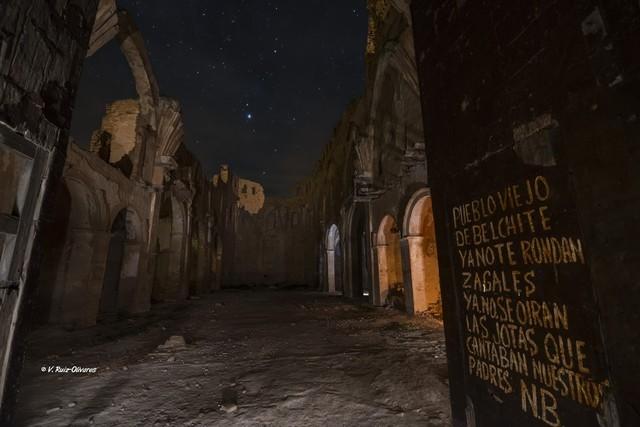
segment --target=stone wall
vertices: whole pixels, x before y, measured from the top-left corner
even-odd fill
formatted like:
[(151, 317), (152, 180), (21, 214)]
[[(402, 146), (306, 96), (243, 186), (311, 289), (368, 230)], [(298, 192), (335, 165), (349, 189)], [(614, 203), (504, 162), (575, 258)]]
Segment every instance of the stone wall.
[(309, 252), (314, 254), (313, 258), (308, 260), (306, 267), (311, 273), (310, 285), (326, 291), (330, 289), (327, 278), (326, 251), (326, 243), (329, 230), (334, 224), (337, 228), (340, 236), (344, 236), (346, 232), (346, 216), (353, 199), (355, 170), (357, 156), (355, 146), (362, 126), (360, 122), (364, 109), (362, 100), (356, 100), (350, 104), (335, 128), (331, 139), (324, 149), (312, 172), (297, 188), (298, 197), (302, 197), (309, 208), (311, 217), (307, 243)]
[[(40, 0), (26, 2), (21, 0), (6, 0), (0, 6), (0, 119), (4, 145), (10, 140), (25, 142), (12, 144), (30, 147), (34, 155), (31, 188), (19, 219), (17, 245), (2, 253), (3, 258), (13, 255), (11, 260), (13, 273), (3, 280), (17, 283), (18, 291), (2, 290), (0, 313), (0, 359), (2, 363), (0, 389), (7, 392), (2, 395), (2, 424), (11, 424), (11, 413), (22, 350), (23, 326), (23, 301), (29, 301), (31, 288), (39, 264), (40, 242), (36, 232), (35, 221), (46, 219), (46, 213), (51, 211), (53, 194), (51, 190), (59, 179), (63, 165), (74, 100), (96, 10), (97, 0), (80, 2), (64, 1), (52, 2)], [(1, 193), (10, 194), (15, 189), (3, 188)], [(15, 330), (17, 339), (13, 339)], [(13, 352), (12, 358), (7, 352)]]
[[(430, 139), (427, 150), (437, 232), (444, 305), (454, 426), (534, 425), (569, 426), (631, 426), (640, 424), (637, 405), (640, 398), (637, 382), (640, 322), (637, 306), (640, 296), (638, 281), (638, 203), (640, 192), (638, 168), (640, 61), (636, 52), (640, 41), (640, 6), (637, 1), (488, 2), (415, 0), (413, 8), (426, 131)], [(497, 313), (486, 308), (495, 303), (504, 308)]]
[[(392, 277), (402, 306), (412, 313), (425, 310), (427, 289), (438, 289), (437, 274), (424, 264), (426, 237), (422, 231), (415, 235), (410, 234), (407, 225), (415, 206), (420, 204), (416, 196), (429, 197), (424, 135), (411, 18), (407, 1), (368, 1), (369, 34), (366, 56), (367, 69), (365, 91), (362, 97), (349, 106), (311, 176), (300, 186), (314, 213), (314, 233), (319, 260), (315, 267), (319, 275), (319, 286), (328, 291), (328, 272), (337, 272), (345, 295), (356, 298), (363, 298), (376, 305), (388, 303), (390, 288), (387, 278)], [(387, 250), (384, 238), (378, 236), (384, 221), (391, 221), (389, 227), (402, 245), (402, 252)], [(340, 256), (329, 245), (328, 234), (335, 224), (341, 241)], [(402, 258), (401, 267), (390, 276), (386, 261), (391, 254), (393, 259)]]
[[(146, 266), (149, 261), (148, 240), (148, 225), (153, 223), (150, 210), (153, 195), (143, 187), (128, 179), (118, 170), (95, 155), (72, 144), (69, 148), (60, 194), (68, 194), (69, 199), (65, 207), (62, 197), (58, 199), (56, 210), (68, 216), (54, 227), (59, 228), (66, 224), (68, 229), (62, 235), (63, 244), (60, 248), (60, 253), (47, 250), (37, 292), (40, 321), (62, 323), (68, 326), (84, 327), (93, 325), (97, 321), (107, 261), (112, 224), (123, 209), (128, 210), (131, 223), (128, 245), (131, 252), (128, 257), (136, 263), (135, 268), (131, 266), (128, 273), (123, 274), (120, 289), (120, 311), (124, 313), (137, 313), (149, 310), (151, 278)], [(46, 249), (62, 242), (47, 239)]]
[(221, 165), (219, 173), (212, 178), (212, 209), (210, 213), (214, 224), (212, 240), (214, 247), (215, 258), (214, 271), (214, 289), (220, 289), (227, 283), (232, 281), (235, 256), (236, 232), (239, 203), (239, 178), (234, 175), (228, 165)]
[(309, 236), (310, 230), (310, 214), (303, 200), (295, 198), (267, 198), (262, 208), (254, 214), (253, 205), (249, 205), (249, 209), (242, 207), (238, 211), (236, 230), (235, 254), (232, 279), (227, 285), (235, 286), (242, 285), (309, 285), (314, 269), (309, 270), (309, 265), (313, 265), (314, 253), (310, 253)]
[(248, 180), (240, 178), (238, 181), (238, 194), (239, 198), (238, 203), (239, 208), (251, 214), (256, 214), (260, 212), (265, 203), (265, 197), (264, 188), (258, 183)]

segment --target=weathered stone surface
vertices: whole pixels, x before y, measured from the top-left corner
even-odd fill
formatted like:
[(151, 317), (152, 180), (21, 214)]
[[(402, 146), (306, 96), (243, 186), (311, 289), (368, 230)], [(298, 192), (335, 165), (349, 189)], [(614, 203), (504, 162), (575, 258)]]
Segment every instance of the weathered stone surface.
[[(429, 137), (427, 152), (437, 232), (441, 272), (454, 421), (455, 426), (534, 425), (592, 426), (638, 424), (637, 358), (639, 337), (637, 266), (637, 201), (640, 191), (635, 144), (640, 132), (633, 118), (638, 108), (638, 56), (631, 53), (640, 39), (640, 10), (635, 2), (489, 2), (413, 1), (413, 12), (426, 130)], [(517, 354), (522, 363), (504, 365), (479, 351), (483, 327), (492, 332), (511, 322), (533, 347), (498, 343), (495, 351)], [(464, 279), (484, 270), (508, 275), (529, 274), (528, 292), (518, 291), (506, 281), (501, 290)], [(496, 244), (513, 245), (505, 261), (488, 266), (481, 260), (472, 265), (459, 251), (496, 249)], [(473, 299), (510, 301), (517, 316), (514, 321), (482, 313), (482, 305), (474, 306)], [(523, 306), (548, 311), (541, 321), (528, 322)], [(498, 228), (513, 215), (516, 222), (508, 230)], [(563, 345), (565, 360), (557, 359), (555, 349)], [(534, 216), (524, 219), (525, 229), (517, 225), (524, 214)], [(558, 372), (559, 381), (549, 380), (549, 372)]]
[[(232, 285), (302, 285), (310, 282), (308, 265), (313, 256), (311, 252), (308, 237), (311, 230), (310, 224), (311, 214), (302, 199), (282, 199), (270, 197), (266, 199), (262, 208), (254, 214), (242, 204), (237, 215), (234, 256), (231, 279), (225, 284)], [(240, 203), (243, 202), (242, 191), (245, 180), (240, 180)], [(264, 200), (264, 194), (257, 194), (258, 198)]]
[(8, 1), (2, 5), (0, 26), (3, 30), (1, 45), (0, 75), (2, 79), (0, 86), (0, 120), (23, 132), (29, 132), (37, 143), (50, 148), (59, 142), (59, 130), (68, 130), (75, 92), (97, 1), (90, 1), (79, 4), (68, 2), (54, 5), (44, 0), (32, 2)]
[(244, 210), (253, 215), (258, 214), (264, 206), (265, 200), (264, 188), (258, 183), (244, 179), (239, 179), (238, 183), (239, 207)]
[[(45, 217), (53, 201), (53, 189), (57, 183), (63, 167), (72, 108), (98, 0), (78, 2), (36, 0), (32, 1), (6, 0), (0, 6), (0, 123), (5, 131), (27, 136), (25, 143), (35, 148), (42, 147), (52, 153), (48, 159), (42, 150), (34, 159), (33, 178), (28, 199), (20, 216), (21, 227), (16, 237), (17, 246), (0, 250), (3, 260), (11, 258), (14, 277), (2, 277), (19, 283), (19, 291), (1, 290), (0, 322), (3, 326), (0, 331), (0, 358), (3, 362), (0, 383), (2, 409), (0, 424), (12, 425), (12, 413), (21, 363), (25, 326), (24, 302), (28, 303), (33, 294), (42, 242), (36, 228), (32, 226), (35, 219)], [(10, 358), (5, 353), (8, 348), (14, 350)], [(13, 193), (16, 188), (10, 188), (2, 194)], [(45, 160), (50, 160), (48, 168), (42, 166)], [(15, 272), (22, 272), (19, 278)]]

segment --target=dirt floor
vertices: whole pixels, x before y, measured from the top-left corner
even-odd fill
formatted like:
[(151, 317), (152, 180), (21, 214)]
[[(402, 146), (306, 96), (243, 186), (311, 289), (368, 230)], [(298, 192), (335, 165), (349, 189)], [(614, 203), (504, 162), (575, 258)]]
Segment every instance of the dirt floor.
[[(39, 426), (362, 426), (450, 426), (445, 353), (441, 326), (434, 320), (409, 318), (398, 311), (353, 304), (339, 297), (299, 291), (254, 290), (220, 292), (188, 303), (156, 307), (151, 314), (109, 325), (69, 332), (51, 328), (40, 330), (33, 334), (19, 402), (19, 425)], [(50, 372), (57, 367), (97, 368), (96, 373)]]

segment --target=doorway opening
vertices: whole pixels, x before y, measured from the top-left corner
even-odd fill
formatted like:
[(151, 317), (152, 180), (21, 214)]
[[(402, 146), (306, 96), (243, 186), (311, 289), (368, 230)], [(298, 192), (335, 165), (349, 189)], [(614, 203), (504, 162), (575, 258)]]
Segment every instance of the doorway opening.
[(405, 237), (408, 253), (408, 261), (406, 269), (408, 275), (405, 288), (411, 301), (407, 308), (412, 313), (427, 312), (438, 318), (442, 318), (442, 307), (439, 278), (438, 260), (432, 202), (429, 190), (424, 189), (417, 192), (409, 202), (405, 216)]
[(371, 265), (369, 253), (368, 218), (367, 212), (362, 204), (359, 203), (355, 205), (351, 222), (351, 235), (350, 241), (351, 249), (350, 253), (351, 259), (351, 290), (353, 298), (359, 299), (362, 298), (369, 300), (371, 295)]
[(397, 226), (395, 219), (391, 215), (386, 215), (381, 222), (378, 230), (376, 246), (377, 251), (379, 286), (379, 301), (385, 305), (402, 310), (406, 310), (405, 294), (404, 287), (400, 238), (400, 231)]
[(328, 293), (342, 293), (343, 289), (342, 278), (342, 247), (340, 235), (337, 225), (333, 224), (328, 230), (326, 248), (327, 254), (326, 258), (327, 262), (327, 277)]

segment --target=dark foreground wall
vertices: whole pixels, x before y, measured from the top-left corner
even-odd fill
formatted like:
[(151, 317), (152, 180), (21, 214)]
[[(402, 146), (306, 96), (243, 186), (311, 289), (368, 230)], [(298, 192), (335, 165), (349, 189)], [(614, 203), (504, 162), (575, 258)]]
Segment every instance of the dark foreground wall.
[(16, 392), (26, 322), (25, 308), (32, 298), (41, 250), (38, 230), (53, 210), (53, 189), (61, 174), (63, 168), (75, 94), (99, 0), (3, 0), (0, 5), (0, 272), (0, 394), (2, 403), (0, 425), (13, 425), (11, 418)]
[(640, 426), (640, 331), (640, 253), (639, 249), (640, 170), (637, 166), (640, 141), (640, 5), (637, 0), (579, 1), (414, 0), (412, 5), (422, 94), (429, 167), (435, 213), (455, 426)]

